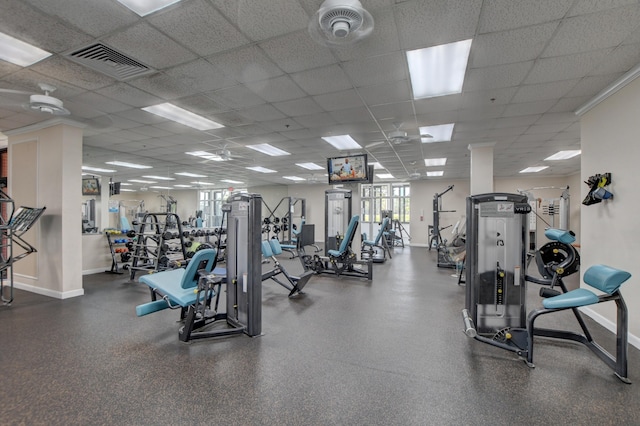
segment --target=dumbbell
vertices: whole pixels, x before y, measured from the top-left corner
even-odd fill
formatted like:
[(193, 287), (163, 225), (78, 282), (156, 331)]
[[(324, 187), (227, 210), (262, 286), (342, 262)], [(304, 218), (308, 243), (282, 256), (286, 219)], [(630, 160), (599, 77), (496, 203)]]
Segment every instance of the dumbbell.
[(266, 225), (272, 224), (271, 223), (271, 222), (270, 218), (267, 217), (263, 219), (263, 223)]
[(268, 226), (263, 226), (262, 229), (262, 233), (266, 233), (270, 232), (270, 227)]
[(283, 224), (287, 224), (288, 223), (288, 219), (287, 217), (283, 217), (281, 220)]
[(131, 254), (127, 252), (124, 252), (120, 254), (121, 260), (123, 262), (129, 262), (131, 259)]
[(278, 232), (279, 234), (281, 230), (280, 226), (276, 225), (272, 228), (273, 232), (277, 234)]
[(275, 224), (281, 223), (280, 222), (280, 218), (276, 217), (275, 217), (273, 221)]
[(286, 223), (282, 225), (282, 227), (283, 231), (287, 231), (289, 228), (288, 223), (287, 225)]
[(130, 238), (132, 238), (136, 236), (136, 232), (134, 230), (131, 230), (127, 231), (126, 235)]

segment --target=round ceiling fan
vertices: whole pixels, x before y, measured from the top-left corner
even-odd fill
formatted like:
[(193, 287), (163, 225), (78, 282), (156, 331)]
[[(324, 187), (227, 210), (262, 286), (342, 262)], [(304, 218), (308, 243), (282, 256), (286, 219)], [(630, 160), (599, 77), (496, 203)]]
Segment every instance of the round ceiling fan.
[[(6, 94), (5, 98), (9, 98), (9, 102), (0, 101), (0, 106), (5, 107), (17, 107), (29, 111), (57, 116), (69, 116), (70, 119), (86, 124), (89, 126), (102, 129), (108, 127), (112, 124), (112, 120), (107, 114), (95, 111), (96, 118), (88, 118), (72, 115), (69, 109), (65, 108), (63, 101), (50, 95), (58, 89), (54, 86), (46, 83), (38, 83), (39, 88), (45, 93), (42, 94), (16, 90), (0, 88), (0, 99), (2, 99), (2, 95)], [(20, 97), (13, 101), (10, 98), (16, 94)]]
[(417, 140), (419, 141), (423, 138), (433, 138), (433, 136), (429, 134), (423, 134), (416, 136), (410, 136), (405, 130), (401, 129), (403, 122), (396, 123), (392, 123), (394, 130), (390, 131), (385, 135), (386, 139), (375, 141), (367, 145), (365, 148), (371, 148), (384, 143), (388, 140), (391, 144), (398, 145)]
[(308, 31), (313, 40), (322, 45), (330, 47), (339, 47), (353, 44), (369, 36), (373, 30), (374, 24), (373, 18), (369, 12), (363, 8), (359, 0), (325, 0), (322, 4), (317, 12), (311, 18), (308, 25)]

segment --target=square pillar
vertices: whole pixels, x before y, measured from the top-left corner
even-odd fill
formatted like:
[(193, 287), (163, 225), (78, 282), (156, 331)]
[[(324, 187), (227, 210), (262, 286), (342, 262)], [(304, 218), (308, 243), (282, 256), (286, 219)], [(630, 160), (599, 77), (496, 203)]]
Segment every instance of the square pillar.
[(471, 153), (470, 180), (470, 195), (489, 193), (493, 193), (493, 182), (494, 178), (493, 169), (493, 153), (495, 142), (490, 143), (471, 144), (467, 147)]

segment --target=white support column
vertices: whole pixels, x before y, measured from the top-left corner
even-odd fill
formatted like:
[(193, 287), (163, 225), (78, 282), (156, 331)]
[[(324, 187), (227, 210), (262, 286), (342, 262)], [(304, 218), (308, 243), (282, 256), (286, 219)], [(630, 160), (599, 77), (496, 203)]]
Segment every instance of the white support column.
[(22, 205), (39, 208), (46, 207), (44, 214), (27, 234), (38, 251), (15, 264), (15, 287), (61, 299), (83, 295), (82, 272), (81, 198), (81, 178), (83, 130), (74, 123), (63, 119), (55, 119), (8, 132), (9, 174), (9, 191), (17, 206)]
[(471, 153), (470, 180), (470, 195), (474, 195), (493, 192), (493, 182), (494, 178), (493, 169), (493, 153), (495, 142), (490, 143), (471, 144), (467, 147)]

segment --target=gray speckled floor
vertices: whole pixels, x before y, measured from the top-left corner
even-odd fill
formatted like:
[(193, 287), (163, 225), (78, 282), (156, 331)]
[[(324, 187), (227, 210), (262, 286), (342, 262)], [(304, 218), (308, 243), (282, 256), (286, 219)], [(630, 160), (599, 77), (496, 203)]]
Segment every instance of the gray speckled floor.
[[(629, 377), (635, 384), (623, 385), (597, 357), (579, 344), (538, 339), (536, 345), (536, 369), (530, 369), (512, 353), (469, 339), (462, 332), (461, 310), (464, 305), (464, 290), (449, 271), (435, 267), (435, 253), (422, 248), (397, 248), (393, 260), (374, 266), (374, 282), (315, 275), (306, 287), (306, 295), (288, 300), (284, 289), (269, 280), (263, 286), (263, 336), (255, 338), (243, 336), (183, 343), (178, 341), (177, 311), (163, 311), (137, 319), (134, 306), (149, 299), (147, 288), (128, 281), (126, 276), (100, 274), (84, 277), (85, 296), (61, 301), (18, 290), (12, 307), (0, 306), (0, 424), (51, 425), (119, 424), (124, 425), (228, 424), (238, 425), (450, 425), (640, 424), (640, 351), (629, 348)], [(613, 336), (589, 319), (593, 334), (609, 347), (614, 344)], [(539, 325), (572, 322), (562, 313), (547, 316)], [(299, 272), (299, 262), (285, 261), (289, 272)]]

